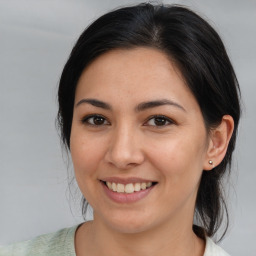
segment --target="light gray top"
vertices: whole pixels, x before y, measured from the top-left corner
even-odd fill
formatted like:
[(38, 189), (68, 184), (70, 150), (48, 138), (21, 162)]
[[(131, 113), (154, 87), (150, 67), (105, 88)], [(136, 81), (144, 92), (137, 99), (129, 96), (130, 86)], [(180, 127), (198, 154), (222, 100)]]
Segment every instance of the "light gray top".
[[(79, 225), (69, 228), (62, 229), (54, 233), (47, 234), (39, 236), (31, 240), (0, 247), (0, 256), (76, 256), (74, 244), (74, 239), (76, 230)], [(206, 246), (204, 256), (229, 256), (225, 251), (214, 243), (211, 239), (207, 237), (206, 240)]]

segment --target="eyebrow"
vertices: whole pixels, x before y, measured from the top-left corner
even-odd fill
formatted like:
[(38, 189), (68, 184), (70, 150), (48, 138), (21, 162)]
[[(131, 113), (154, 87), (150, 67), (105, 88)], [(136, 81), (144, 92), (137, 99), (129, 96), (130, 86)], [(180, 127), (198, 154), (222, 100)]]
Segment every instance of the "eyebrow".
[(108, 104), (104, 102), (94, 99), (83, 99), (79, 101), (76, 105), (76, 107), (77, 107), (82, 104), (85, 103), (87, 103), (97, 107), (102, 108), (108, 110), (112, 110), (111, 106)]
[(155, 100), (155, 101), (144, 102), (140, 103), (135, 109), (137, 112), (144, 111), (144, 110), (160, 106), (166, 105), (170, 105), (178, 108), (186, 112), (185, 108), (183, 107), (179, 104), (171, 100), (163, 99), (159, 100)]
[[(139, 105), (135, 107), (135, 111), (138, 112), (139, 112), (152, 108), (165, 105), (170, 105), (178, 108), (186, 112), (185, 108), (179, 104), (171, 100), (163, 99), (159, 100), (144, 102), (140, 103)], [(109, 104), (102, 101), (100, 101), (96, 99), (81, 99), (75, 106), (77, 107), (82, 104), (87, 103), (97, 107), (102, 108), (108, 110), (112, 110), (112, 108)]]

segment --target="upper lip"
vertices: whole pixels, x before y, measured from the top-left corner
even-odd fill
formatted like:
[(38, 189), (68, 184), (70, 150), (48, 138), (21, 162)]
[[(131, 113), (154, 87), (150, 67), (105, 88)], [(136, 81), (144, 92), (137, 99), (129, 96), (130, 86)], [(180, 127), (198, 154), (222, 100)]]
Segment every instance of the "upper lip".
[(100, 179), (100, 180), (104, 182), (118, 183), (126, 185), (126, 184), (135, 183), (141, 183), (146, 182), (144, 183), (151, 182), (155, 182), (157, 181), (142, 178), (136, 177), (121, 178), (119, 177), (108, 177)]

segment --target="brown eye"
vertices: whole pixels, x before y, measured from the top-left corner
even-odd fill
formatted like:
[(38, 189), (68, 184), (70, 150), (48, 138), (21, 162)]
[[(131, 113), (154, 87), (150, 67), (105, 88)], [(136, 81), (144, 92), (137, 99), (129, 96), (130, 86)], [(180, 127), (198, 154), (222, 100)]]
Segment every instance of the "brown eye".
[(174, 120), (173, 122), (171, 119), (164, 116), (154, 116), (150, 118), (146, 124), (146, 125), (151, 126), (168, 126), (166, 125), (174, 124)]
[(101, 125), (104, 124), (105, 119), (101, 117), (94, 117), (93, 120), (93, 124), (97, 125)]
[(110, 123), (102, 116), (100, 115), (91, 115), (86, 117), (82, 120), (82, 124), (83, 123), (96, 126), (106, 125)]
[(161, 126), (166, 125), (167, 121), (166, 119), (159, 117), (158, 117), (154, 119), (154, 124), (158, 126)]

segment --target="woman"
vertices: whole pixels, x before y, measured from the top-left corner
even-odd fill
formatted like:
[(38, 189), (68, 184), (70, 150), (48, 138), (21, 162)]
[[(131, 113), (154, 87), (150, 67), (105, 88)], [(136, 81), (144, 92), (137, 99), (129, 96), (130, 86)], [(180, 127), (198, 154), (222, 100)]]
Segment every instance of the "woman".
[(224, 174), (228, 172), (235, 143), (240, 113), (239, 98), (239, 88), (236, 77), (222, 42), (218, 35), (208, 23), (185, 7), (142, 4), (137, 6), (118, 9), (99, 18), (85, 30), (76, 43), (64, 68), (59, 85), (59, 108), (58, 119), (64, 144), (71, 153), (76, 180), (84, 197), (83, 211), (85, 215), (88, 201), (94, 211), (94, 219), (72, 228), (66, 229), (5, 248), (3, 255), (114, 255), (189, 255), (194, 256), (227, 255), (221, 248), (214, 244), (211, 238), (220, 227), (226, 208), (221, 189), (221, 180)]

